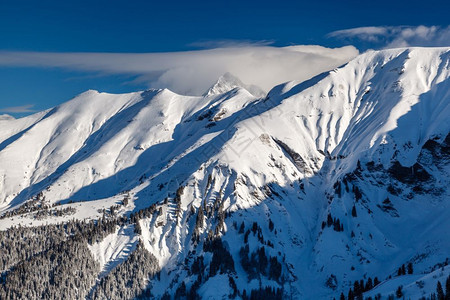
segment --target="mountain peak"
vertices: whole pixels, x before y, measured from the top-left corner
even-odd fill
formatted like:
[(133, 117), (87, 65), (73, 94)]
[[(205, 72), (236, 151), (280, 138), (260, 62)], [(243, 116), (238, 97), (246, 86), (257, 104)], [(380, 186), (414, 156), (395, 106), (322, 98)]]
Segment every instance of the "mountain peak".
[(241, 80), (232, 74), (228, 72), (219, 77), (219, 78), (204, 94), (204, 96), (211, 96), (225, 93), (237, 87), (243, 88), (250, 92), (250, 93), (256, 97), (263, 97), (267, 94), (259, 87), (254, 85), (248, 85), (244, 84)]
[(0, 117), (0, 121), (5, 120), (13, 120), (16, 119), (12, 116), (7, 114), (1, 114)]

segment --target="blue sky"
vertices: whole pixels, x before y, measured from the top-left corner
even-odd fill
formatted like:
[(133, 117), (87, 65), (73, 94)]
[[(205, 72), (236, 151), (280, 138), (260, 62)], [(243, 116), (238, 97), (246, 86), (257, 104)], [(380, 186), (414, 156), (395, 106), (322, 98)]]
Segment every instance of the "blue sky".
[[(339, 47), (352, 44), (361, 51), (371, 48), (377, 48), (414, 45), (433, 46), (449, 46), (449, 18), (450, 4), (446, 1), (318, 1), (118, 1), (17, 1), (0, 1), (0, 113), (9, 113), (15, 116), (21, 116), (59, 104), (88, 89), (94, 89), (116, 93), (147, 89), (152, 78), (161, 84), (156, 71), (153, 77), (148, 74), (144, 78), (140, 72), (103, 70), (97, 67), (72, 68), (73, 60), (63, 66), (48, 63), (48, 56), (37, 66), (30, 61), (16, 64), (11, 59), (24, 52), (61, 53), (85, 52), (118, 53), (144, 53), (189, 51), (220, 47), (280, 47), (294, 45), (321, 45), (327, 47)], [(363, 30), (341, 30), (370, 27)]]

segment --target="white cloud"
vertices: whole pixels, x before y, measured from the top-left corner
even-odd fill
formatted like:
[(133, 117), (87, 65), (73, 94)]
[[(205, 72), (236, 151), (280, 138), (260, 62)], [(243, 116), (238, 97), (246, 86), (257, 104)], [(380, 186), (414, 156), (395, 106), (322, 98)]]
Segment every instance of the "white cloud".
[(429, 46), (433, 47), (446, 46), (450, 46), (450, 26), (445, 27), (435, 26), (383, 26), (379, 27), (362, 27), (336, 31), (327, 35), (330, 37), (352, 41), (360, 41), (369, 43), (373, 48), (391, 48), (417, 46)]
[(219, 40), (203, 40), (195, 42), (189, 44), (189, 46), (196, 47), (203, 49), (222, 48), (248, 47), (261, 46), (267, 46), (271, 45), (275, 42), (271, 40), (257, 40), (259, 41), (251, 40), (236, 40), (223, 39)]
[(31, 108), (35, 107), (34, 106), (33, 104), (27, 104), (29, 105), (18, 106), (2, 108), (0, 108), (0, 112), (5, 113), (26, 113), (35, 112), (35, 110)]
[(241, 79), (244, 83), (256, 85), (267, 91), (277, 84), (292, 80), (306, 80), (320, 73), (334, 68), (347, 62), (358, 54), (358, 50), (352, 46), (332, 49), (319, 46), (302, 46), (278, 47), (255, 45), (220, 48), (206, 50), (179, 52), (157, 53), (64, 53), (0, 51), (0, 66), (19, 67), (53, 67), (106, 74), (123, 74), (138, 75), (137, 80), (148, 83), (149, 87), (162, 88), (166, 87), (176, 92), (197, 95), (201, 94), (223, 74), (229, 72)]

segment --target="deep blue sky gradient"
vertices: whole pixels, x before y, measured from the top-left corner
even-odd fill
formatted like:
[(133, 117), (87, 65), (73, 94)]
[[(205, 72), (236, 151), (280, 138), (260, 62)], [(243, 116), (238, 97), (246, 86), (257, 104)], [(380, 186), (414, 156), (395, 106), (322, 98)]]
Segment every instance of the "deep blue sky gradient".
[[(343, 46), (345, 42), (325, 37), (332, 31), (363, 26), (404, 25), (449, 25), (450, 2), (433, 0), (423, 1), (385, 1), (242, 1), (84, 1), (38, 1), (0, 0), (0, 51), (103, 52), (159, 52), (193, 50), (201, 48), (205, 45), (225, 40), (246, 41), (270, 41), (277, 46), (297, 44), (317, 44), (330, 47)], [(40, 110), (56, 105), (90, 88), (112, 92), (125, 92), (146, 88), (137, 84), (126, 84), (134, 78), (123, 76), (111, 76), (97, 77), (90, 74), (65, 71), (57, 69), (27, 68), (10, 68), (0, 67), (0, 108), (35, 103), (35, 109)]]

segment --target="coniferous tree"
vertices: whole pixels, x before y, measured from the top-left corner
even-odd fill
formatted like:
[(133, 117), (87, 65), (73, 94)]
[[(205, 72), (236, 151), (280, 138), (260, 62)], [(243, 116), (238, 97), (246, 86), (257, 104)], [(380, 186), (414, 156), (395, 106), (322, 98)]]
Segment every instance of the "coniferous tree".
[(406, 269), (404, 264), (400, 267), (399, 268), (397, 272), (398, 277), (399, 276), (404, 275), (406, 275)]
[(357, 280), (354, 282), (354, 286), (353, 291), (355, 296), (357, 296), (363, 292), (360, 289), (360, 285), (358, 281)]
[(204, 242), (204, 246), (203, 244), (204, 251), (211, 252), (213, 253), (212, 258), (210, 264), (210, 276), (214, 276), (218, 272), (221, 274), (233, 272), (235, 271), (233, 258), (229, 252), (224, 246), (220, 238), (213, 238)]
[(244, 232), (245, 228), (245, 226), (244, 222), (242, 222), (239, 229), (239, 234), (245, 233)]
[(242, 293), (242, 296), (243, 300), (247, 300), (248, 298), (246, 290), (244, 289)]
[(372, 289), (373, 287), (373, 285), (371, 277), (369, 277), (365, 286), (365, 291), (368, 291)]
[(253, 222), (252, 226), (252, 230), (253, 234), (256, 234), (257, 231), (259, 226), (258, 226), (257, 222)]
[(276, 257), (272, 257), (270, 258), (269, 273), (269, 279), (273, 279), (279, 281), (281, 276), (282, 271), (282, 267), (280, 263), (278, 261)]
[(446, 300), (450, 300), (450, 275), (449, 275), (446, 280), (445, 288), (445, 292)]
[(199, 277), (198, 277), (196, 281), (193, 283), (187, 296), (187, 299), (190, 300), (199, 300), (201, 299), (198, 293), (198, 289), (200, 288), (201, 281)]
[(200, 231), (203, 226), (204, 220), (204, 215), (202, 206), (201, 205), (198, 209), (198, 214), (197, 214), (195, 226), (193, 235), (192, 236), (192, 240), (193, 238), (194, 242), (198, 242), (199, 240), (200, 235)]
[(272, 231), (273, 231), (274, 227), (274, 224), (270, 218), (269, 221), (269, 230)]
[[(266, 288), (260, 287), (262, 288), (252, 290), (250, 294), (250, 299), (253, 300), (263, 300), (267, 299), (274, 300), (283, 299), (283, 293), (281, 289), (280, 288), (264, 287)], [(245, 299), (244, 296), (243, 299)]]
[(355, 197), (356, 202), (358, 202), (362, 197), (362, 193), (360, 189), (356, 186), (353, 186), (353, 190)]
[(333, 223), (333, 219), (330, 213), (327, 215), (327, 226), (330, 227)]
[(352, 210), (352, 217), (357, 217), (357, 213), (355, 205), (353, 205)]
[(354, 300), (354, 294), (351, 288), (350, 287), (348, 294), (348, 300)]
[(403, 296), (403, 286), (401, 285), (397, 288), (396, 293), (396, 297), (398, 298), (402, 298)]
[(445, 300), (445, 295), (443, 290), (442, 285), (440, 281), (438, 281), (436, 287), (437, 300)]
[(407, 273), (409, 274), (413, 274), (413, 266), (411, 262), (409, 264), (408, 262), (407, 269)]
[(340, 223), (339, 219), (335, 219), (334, 218), (333, 227), (334, 230), (339, 232), (340, 230)]
[(250, 232), (250, 230), (248, 229), (245, 234), (244, 237), (244, 243), (248, 244), (246, 243), (248, 243), (248, 239)]
[(139, 222), (136, 222), (134, 230), (135, 233), (139, 235), (142, 234), (142, 230)]
[(376, 278), (375, 276), (374, 281), (374, 287), (378, 285), (380, 282), (377, 276)]
[(184, 299), (185, 298), (187, 294), (186, 290), (186, 286), (183, 280), (180, 285), (177, 289), (174, 298), (175, 300), (182, 299)]

